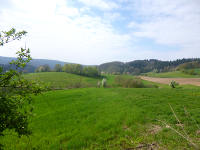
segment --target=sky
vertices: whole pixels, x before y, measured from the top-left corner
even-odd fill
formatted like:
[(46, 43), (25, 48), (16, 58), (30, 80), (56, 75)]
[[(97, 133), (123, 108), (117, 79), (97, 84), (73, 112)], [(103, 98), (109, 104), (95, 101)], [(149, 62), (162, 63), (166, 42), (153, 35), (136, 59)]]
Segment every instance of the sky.
[(67, 62), (78, 63), (88, 65), (96, 65), (107, 62), (114, 61), (121, 61), (126, 62), (141, 59), (148, 59), (171, 60), (186, 58), (195, 58), (200, 57), (200, 0), (0, 0), (0, 31), (8, 30), (15, 27), (17, 31), (26, 30), (29, 34), (20, 41), (15, 41), (0, 48), (0, 56), (7, 56), (14, 57), (17, 50), (21, 47), (29, 47), (31, 51), (31, 56), (34, 58), (59, 60)]

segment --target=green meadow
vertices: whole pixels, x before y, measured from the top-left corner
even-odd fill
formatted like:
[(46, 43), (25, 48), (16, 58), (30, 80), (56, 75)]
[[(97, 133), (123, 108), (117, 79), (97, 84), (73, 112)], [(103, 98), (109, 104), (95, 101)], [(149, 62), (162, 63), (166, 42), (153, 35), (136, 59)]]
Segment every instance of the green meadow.
[[(119, 86), (115, 83), (115, 79), (118, 75), (105, 75), (101, 77), (97, 77), (95, 78), (78, 75), (62, 72), (43, 72), (41, 73), (32, 73), (26, 74), (24, 75), (25, 79), (29, 80), (38, 81), (49, 86), (52, 89), (61, 89), (80, 88), (84, 88), (97, 87), (98, 80), (99, 81), (101, 82), (103, 78), (106, 78), (108, 87), (117, 87)], [(142, 81), (145, 86), (149, 86), (160, 85), (161, 87), (166, 85), (164, 85), (142, 80), (144, 81)], [(122, 77), (125, 79), (132, 79), (136, 77), (129, 75), (128, 75), (119, 75)]]
[[(38, 80), (46, 83), (50, 83), (53, 88), (62, 88), (65, 90), (52, 90), (44, 93), (38, 96), (34, 96), (33, 104), (34, 108), (33, 114), (29, 126), (32, 131), (32, 135), (19, 138), (15, 132), (11, 131), (6, 131), (4, 137), (0, 137), (0, 142), (6, 150), (95, 150), (118, 150), (147, 149), (167, 149), (172, 150), (195, 149), (195, 147), (200, 145), (200, 96), (200, 89), (197, 87), (184, 87), (172, 89), (165, 85), (157, 84), (160, 88), (121, 88), (114, 85), (115, 76), (110, 75), (106, 76), (108, 84), (111, 88), (96, 88), (96, 84), (100, 79), (84, 77), (65, 73), (40, 73), (26, 74), (25, 77), (30, 80)], [(87, 88), (80, 88), (68, 89), (73, 82), (78, 82), (80, 79)], [(171, 105), (180, 122), (178, 122), (169, 106)], [(146, 84), (155, 84), (146, 81), (142, 81)], [(177, 133), (181, 133), (182, 137)], [(194, 147), (191, 142), (196, 145)], [(125, 76), (129, 78), (132, 76)], [(175, 131), (170, 128), (171, 126)]]
[(33, 73), (25, 74), (24, 77), (29, 80), (32, 80), (41, 82), (49, 85), (51, 87), (49, 88), (58, 89), (72, 88), (89, 87), (95, 87), (97, 86), (97, 82), (102, 80), (102, 78), (92, 78), (78, 75), (62, 72), (43, 72), (41, 73)]
[(175, 71), (169, 72), (157, 73), (151, 72), (143, 74), (151, 77), (169, 78), (177, 78), (175, 77), (181, 78), (179, 77), (186, 78), (199, 78), (200, 76), (200, 69), (194, 69), (194, 73), (195, 71), (196, 75), (187, 74), (181, 71)]

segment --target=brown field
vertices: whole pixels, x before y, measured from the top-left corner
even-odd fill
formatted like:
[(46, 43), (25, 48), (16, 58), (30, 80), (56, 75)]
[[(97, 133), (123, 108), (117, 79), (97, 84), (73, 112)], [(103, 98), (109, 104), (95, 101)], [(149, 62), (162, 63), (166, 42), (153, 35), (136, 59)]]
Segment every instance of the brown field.
[(182, 85), (187, 84), (198, 86), (200, 86), (200, 78), (159, 78), (151, 77), (141, 76), (140, 75), (141, 79), (154, 82), (165, 84), (169, 84), (172, 80), (177, 82)]

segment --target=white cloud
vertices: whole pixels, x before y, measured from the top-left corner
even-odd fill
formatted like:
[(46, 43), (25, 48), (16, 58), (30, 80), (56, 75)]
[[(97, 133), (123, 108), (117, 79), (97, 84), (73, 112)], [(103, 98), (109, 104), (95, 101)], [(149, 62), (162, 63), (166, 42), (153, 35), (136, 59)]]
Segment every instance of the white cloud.
[[(121, 57), (126, 48), (130, 47), (130, 43), (131, 37), (128, 35), (123, 35), (117, 34), (111, 25), (100, 17), (94, 17), (84, 14), (82, 14), (80, 10), (67, 5), (67, 3), (59, 3), (55, 0), (51, 0), (51, 2), (47, 1), (42, 3), (38, 0), (33, 0), (28, 2), (24, 2), (27, 0), (15, 0), (16, 9), (12, 10), (6, 9), (0, 17), (3, 23), (0, 26), (2, 29), (6, 29), (3, 27), (12, 27), (14, 24), (17, 29), (24, 29), (28, 31), (28, 35), (25, 41), (30, 48), (32, 53), (33, 58), (43, 58), (63, 60), (69, 62), (73, 62), (87, 64), (97, 64), (112, 60), (114, 58), (116, 59)], [(1, 51), (0, 55), (9, 56), (13, 56), (13, 48), (13, 44), (3, 47), (8, 49), (5, 51)], [(24, 41), (17, 47), (24, 46)], [(46, 3), (50, 3), (50, 6), (46, 7)], [(20, 6), (24, 3), (24, 7)], [(38, 11), (35, 14), (35, 9)], [(40, 4), (40, 6), (36, 5)]]
[[(173, 45), (178, 46), (183, 50), (181, 51), (185, 57), (194, 56), (200, 49), (200, 0), (193, 0), (189, 1), (185, 0), (178, 0), (174, 1), (162, 0), (163, 1), (157, 0), (141, 0), (140, 3), (134, 3), (138, 15), (143, 18), (143, 22), (138, 25), (133, 22), (129, 24), (129, 27), (133, 27), (137, 26), (138, 30), (133, 33), (134, 36), (139, 37), (144, 37), (154, 39), (157, 43), (167, 45)], [(199, 56), (200, 52), (197, 56)]]
[[(200, 11), (200, 0), (178, 0), (174, 1), (164, 0), (142, 0), (138, 1), (126, 0), (109, 1), (101, 0), (78, 0), (85, 5), (77, 6), (70, 4), (70, 0), (11, 0), (6, 4), (11, 4), (13, 7), (1, 7), (0, 18), (0, 26), (1, 30), (6, 30), (14, 27), (19, 30), (28, 30), (28, 37), (20, 43), (15, 42), (4, 47), (0, 47), (0, 56), (14, 56), (15, 48), (19, 48), (20, 46), (24, 46), (25, 41), (30, 48), (34, 58), (43, 58), (63, 60), (69, 62), (73, 62), (87, 64), (97, 64), (109, 61), (116, 60), (127, 61), (135, 59), (146, 59), (150, 58), (167, 59), (171, 59), (185, 57), (200, 57)], [(157, 48), (149, 47), (143, 47), (146, 43), (139, 43), (138, 40), (141, 42), (143, 38), (149, 38), (160, 44), (179, 47), (176, 51), (173, 50), (161, 51)], [(101, 15), (95, 14), (94, 9), (99, 9), (103, 11)], [(115, 29), (116, 24), (120, 30), (125, 31), (123, 34)], [(123, 13), (120, 11), (122, 7), (130, 7), (127, 10), (123, 9)], [(126, 18), (130, 23), (124, 28)], [(133, 30), (126, 34), (125, 28)], [(112, 22), (121, 19), (118, 24)], [(128, 18), (132, 12), (133, 18)], [(128, 3), (129, 5), (124, 5)]]
[(123, 19), (123, 18), (120, 13), (115, 13), (111, 12), (113, 13), (109, 12), (105, 12), (107, 13), (104, 13), (104, 18), (112, 22), (113, 21), (114, 21), (118, 20)]
[(80, 2), (90, 7), (93, 7), (98, 8), (102, 10), (110, 10), (115, 9), (120, 7), (115, 3), (110, 1), (98, 0), (79, 0)]
[(57, 14), (66, 16), (71, 17), (75, 17), (80, 16), (80, 13), (78, 9), (76, 8), (72, 8), (64, 6), (62, 6), (58, 8), (56, 12)]
[(128, 24), (128, 28), (136, 28), (140, 27), (140, 24), (134, 21), (133, 21)]

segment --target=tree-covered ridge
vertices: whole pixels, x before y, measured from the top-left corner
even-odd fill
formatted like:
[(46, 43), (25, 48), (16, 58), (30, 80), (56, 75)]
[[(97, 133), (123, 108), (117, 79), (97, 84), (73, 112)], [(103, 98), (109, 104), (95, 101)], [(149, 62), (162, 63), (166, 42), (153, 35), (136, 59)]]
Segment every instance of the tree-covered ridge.
[[(195, 67), (193, 66), (198, 66), (199, 61), (200, 63), (200, 58), (191, 58), (185, 59), (179, 59), (172, 61), (163, 61), (155, 59), (143, 60), (138, 60), (127, 62), (122, 62), (116, 61), (112, 62), (104, 63), (98, 66), (94, 66), (100, 69), (98, 70), (104, 73), (123, 74), (137, 74), (149, 72), (163, 72), (172, 71), (180, 68), (191, 69)], [(78, 64), (67, 63), (65, 62), (52, 60), (42, 59), (34, 59), (24, 68), (25, 72), (34, 72), (40, 70), (42, 70), (38, 72), (46, 72), (43, 66), (44, 66), (48, 65), (49, 69), (47, 70), (54, 70), (52, 71), (58, 70), (63, 71), (63, 67), (69, 69), (70, 67), (66, 64), (70, 64), (74, 67), (73, 65), (80, 65)], [(4, 70), (8, 70), (5, 68), (13, 68), (8, 63), (11, 59), (16, 60), (16, 58), (6, 57), (1, 57), (0, 55), (0, 66), (3, 66)], [(81, 65), (82, 67), (80, 68), (84, 68), (89, 66)], [(75, 72), (73, 71), (65, 71), (68, 72)], [(54, 67), (57, 65), (57, 68)], [(78, 74), (80, 73), (75, 73)]]
[(126, 73), (127, 74), (137, 74), (149, 72), (164, 72), (176, 70), (179, 65), (186, 63), (190, 63), (195, 64), (192, 62), (200, 62), (200, 58), (191, 58), (187, 59), (179, 59), (172, 61), (163, 61), (154, 59), (144, 60), (137, 60), (129, 62), (124, 63), (122, 62), (113, 62), (101, 64), (99, 67), (99, 69), (103, 72), (107, 73), (120, 74)]

